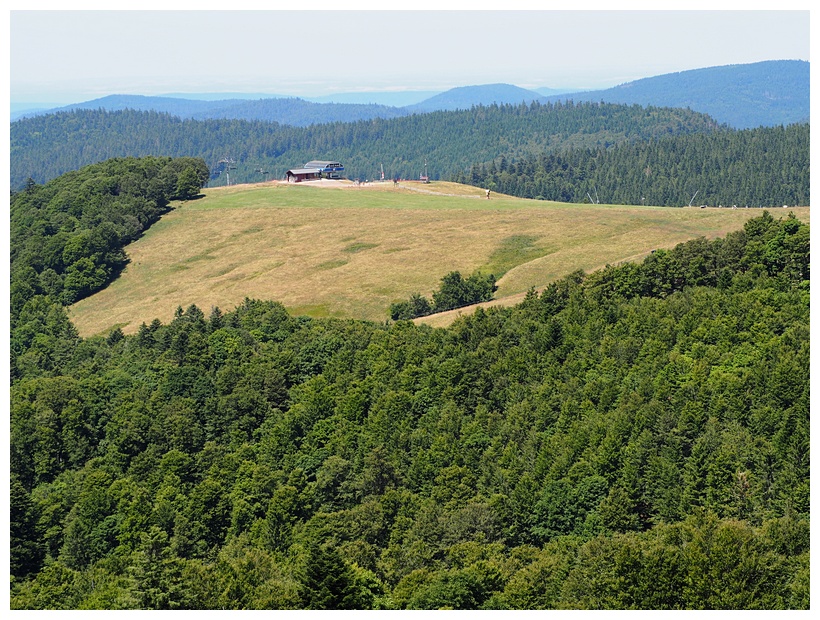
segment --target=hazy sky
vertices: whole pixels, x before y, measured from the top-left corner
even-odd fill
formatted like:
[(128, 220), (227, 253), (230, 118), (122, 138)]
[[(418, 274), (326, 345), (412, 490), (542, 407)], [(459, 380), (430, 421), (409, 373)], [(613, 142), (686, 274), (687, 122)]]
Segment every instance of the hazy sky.
[[(348, 91), (393, 90), (444, 90), (457, 86), (503, 82), (527, 88), (604, 88), (639, 78), (704, 67), (778, 59), (809, 59), (810, 27), (808, 10), (768, 11), (565, 11), (543, 10), (477, 11), (250, 11), (132, 10), (128, 11), (14, 10), (10, 11), (10, 98), (12, 102), (76, 102), (116, 93), (152, 95), (173, 92), (246, 92), (308, 96)], [(241, 7), (248, 3), (200, 2), (197, 7)], [(510, 0), (501, 6), (517, 7), (522, 3)], [(435, 6), (457, 6), (444, 0)], [(180, 6), (171, 0), (161, 6)], [(343, 1), (340, 6), (362, 6)], [(290, 6), (315, 4), (291, 2)]]

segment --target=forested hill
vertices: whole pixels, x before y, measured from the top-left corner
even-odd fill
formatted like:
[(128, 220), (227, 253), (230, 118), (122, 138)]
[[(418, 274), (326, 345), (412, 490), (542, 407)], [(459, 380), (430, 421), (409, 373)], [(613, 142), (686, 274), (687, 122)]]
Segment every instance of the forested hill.
[(674, 136), (655, 140), (624, 143), (610, 149), (572, 149), (556, 154), (529, 155), (517, 161), (504, 156), (487, 164), (477, 163), (466, 173), (454, 176), (454, 180), (521, 197), (573, 202), (597, 201), (614, 204), (646, 204), (666, 206), (683, 206), (693, 204), (751, 207), (793, 205), (810, 205), (810, 129), (808, 123), (789, 126)]
[(545, 101), (602, 101), (613, 103), (690, 108), (710, 115), (721, 123), (738, 129), (762, 126), (773, 126), (808, 122), (810, 115), (810, 62), (794, 60), (780, 60), (755, 63), (712, 67), (667, 74), (629, 82), (610, 89), (551, 96)]
[(220, 159), (235, 159), (237, 169), (230, 174), (233, 182), (263, 181), (265, 169), (274, 178), (282, 178), (286, 170), (314, 159), (336, 159), (344, 163), (348, 177), (374, 178), (381, 165), (389, 177), (416, 178), (427, 168), (433, 179), (443, 178), (468, 169), (473, 162), (488, 162), (499, 156), (522, 157), (532, 153), (555, 152), (571, 147), (594, 148), (670, 135), (716, 131), (718, 125), (708, 116), (687, 110), (591, 103), (532, 105), (495, 105), (460, 111), (435, 112), (387, 120), (379, 119), (349, 123), (332, 123), (301, 128), (256, 121), (222, 120), (194, 121), (152, 112), (84, 110), (28, 118), (12, 123), (10, 134), (11, 187), (18, 190), (29, 177), (40, 183), (88, 164), (114, 157), (157, 155), (200, 157), (218, 175)]
[(564, 278), (515, 307), (478, 312), (443, 330), (401, 321), (389, 324), (291, 317), (278, 303), (248, 300), (230, 313), (180, 307), (171, 323), (143, 325), (137, 334), (78, 339), (63, 311), (41, 295), (28, 299), (17, 328), (29, 334), (30, 349), (16, 355), (10, 397), (10, 607), (30, 609), (438, 609), (785, 609), (810, 609), (809, 229), (791, 216), (777, 221), (766, 212), (724, 239), (691, 241), (637, 263)]

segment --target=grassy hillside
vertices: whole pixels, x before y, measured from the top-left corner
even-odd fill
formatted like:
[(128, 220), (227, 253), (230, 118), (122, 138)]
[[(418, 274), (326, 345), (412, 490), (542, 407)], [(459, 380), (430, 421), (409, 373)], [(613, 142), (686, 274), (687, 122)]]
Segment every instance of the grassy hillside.
[[(385, 320), (390, 304), (415, 292), (429, 295), (444, 274), (455, 269), (467, 274), (477, 269), (500, 276), (497, 298), (514, 295), (547, 283), (577, 269), (590, 270), (610, 263), (641, 258), (655, 248), (668, 247), (697, 236), (716, 237), (739, 228), (759, 210), (685, 209), (564, 204), (518, 199), (494, 194), (488, 202), (480, 189), (443, 182), (427, 185), (407, 184), (395, 189), (391, 183), (355, 187), (350, 184), (309, 185), (265, 184), (206, 190), (204, 198), (185, 203), (166, 216), (126, 250), (131, 261), (120, 278), (104, 290), (70, 307), (70, 317), (82, 335), (101, 333), (118, 324), (127, 334), (153, 319), (170, 320), (176, 307), (195, 304), (207, 312), (212, 305), (230, 311), (246, 297), (281, 301), (292, 314)], [(794, 209), (802, 220), (809, 221), (809, 209)]]

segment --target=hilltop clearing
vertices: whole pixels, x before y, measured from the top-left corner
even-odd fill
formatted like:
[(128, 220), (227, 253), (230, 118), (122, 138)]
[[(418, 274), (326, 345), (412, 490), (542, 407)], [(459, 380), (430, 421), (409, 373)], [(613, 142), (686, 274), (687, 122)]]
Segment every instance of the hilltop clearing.
[[(185, 203), (169, 213), (126, 250), (130, 261), (122, 276), (105, 289), (69, 308), (71, 320), (82, 335), (101, 333), (119, 325), (125, 333), (134, 333), (142, 322), (169, 321), (177, 307), (195, 304), (207, 312), (213, 306), (230, 311), (247, 297), (280, 301), (294, 315), (385, 320), (390, 304), (415, 292), (429, 295), (444, 274), (455, 269), (467, 274), (477, 270), (499, 276), (497, 298), (520, 294), (579, 269), (588, 270), (647, 254), (699, 236), (716, 237), (738, 229), (759, 209), (689, 209), (567, 204), (519, 199), (495, 194), (487, 201), (481, 189), (450, 183), (374, 183), (355, 187), (350, 181), (294, 184), (273, 183), (205, 190), (204, 198)], [(807, 208), (793, 210), (804, 222), (810, 220)]]

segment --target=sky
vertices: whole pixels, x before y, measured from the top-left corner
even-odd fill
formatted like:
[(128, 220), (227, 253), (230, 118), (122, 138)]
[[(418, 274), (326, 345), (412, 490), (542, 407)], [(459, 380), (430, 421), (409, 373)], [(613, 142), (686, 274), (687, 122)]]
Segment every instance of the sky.
[[(139, 10), (111, 11), (93, 10), (102, 3), (56, 4), (73, 10), (56, 10), (47, 2), (13, 2), (9, 16), (9, 98), (12, 104), (23, 102), (62, 104), (84, 101), (111, 94), (142, 94), (240, 92), (316, 97), (341, 92), (436, 90), (476, 84), (507, 83), (526, 88), (599, 89), (646, 77), (696, 68), (782, 59), (809, 60), (810, 28), (809, 11), (797, 3), (781, 2), (776, 5), (790, 10), (662, 10), (598, 10), (531, 10), (536, 4), (509, 0), (502, 5), (508, 10), (463, 10), (464, 2), (413, 2), (421, 10), (377, 10), (390, 4), (347, 1), (340, 5), (371, 10), (317, 11), (251, 10), (260, 4), (200, 1), (194, 6), (217, 9), (228, 6), (238, 10), (155, 10), (156, 6), (185, 9), (191, 3), (143, 1)], [(265, 7), (311, 5), (293, 2), (260, 5)], [(699, 3), (713, 8), (721, 2)], [(429, 10), (431, 6), (457, 10)], [(696, 1), (680, 6), (699, 6)]]

